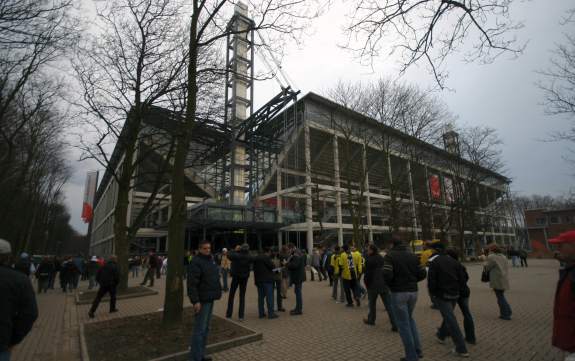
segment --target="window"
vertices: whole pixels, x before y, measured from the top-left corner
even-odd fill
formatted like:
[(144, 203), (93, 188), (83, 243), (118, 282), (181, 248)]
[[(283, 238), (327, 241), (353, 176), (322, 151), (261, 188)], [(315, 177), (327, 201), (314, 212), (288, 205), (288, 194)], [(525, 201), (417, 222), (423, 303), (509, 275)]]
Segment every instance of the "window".
[(557, 216), (551, 216), (550, 219), (550, 223), (553, 224), (560, 224), (561, 222), (560, 223), (560, 218)]
[(546, 222), (545, 218), (536, 218), (536, 224), (539, 225), (545, 225), (546, 223)]
[(569, 215), (565, 215), (567, 216), (564, 216), (564, 223), (567, 224), (573, 223), (573, 216)]

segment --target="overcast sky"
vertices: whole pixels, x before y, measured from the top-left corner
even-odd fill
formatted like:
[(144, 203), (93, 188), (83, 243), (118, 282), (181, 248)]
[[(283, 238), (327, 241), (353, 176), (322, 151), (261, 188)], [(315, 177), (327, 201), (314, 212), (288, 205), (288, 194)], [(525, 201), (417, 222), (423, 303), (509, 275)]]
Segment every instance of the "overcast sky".
[[(517, 33), (518, 41), (528, 42), (524, 53), (518, 58), (504, 56), (487, 65), (465, 63), (456, 54), (448, 62), (450, 73), (447, 85), (450, 89), (438, 93), (458, 119), (459, 124), (476, 125), (486, 125), (497, 129), (503, 143), (503, 157), (507, 167), (506, 175), (512, 178), (512, 191), (525, 195), (534, 194), (562, 195), (575, 186), (572, 168), (561, 158), (568, 153), (568, 145), (564, 143), (545, 142), (551, 132), (568, 128), (571, 119), (545, 116), (541, 105), (542, 93), (534, 84), (540, 77), (535, 71), (547, 68), (553, 47), (563, 40), (563, 33), (572, 32), (575, 27), (562, 26), (559, 22), (567, 9), (574, 6), (572, 0), (533, 0), (515, 2), (511, 9), (512, 19), (524, 22), (524, 28)], [(370, 82), (382, 77), (396, 78), (398, 74), (398, 65), (395, 59), (384, 57), (375, 60), (373, 68), (362, 66), (354, 56), (340, 47), (344, 40), (341, 30), (346, 21), (346, 4), (336, 4), (325, 14), (314, 22), (313, 30), (301, 47), (288, 45), (282, 67), (293, 81), (292, 85), (304, 94), (311, 91), (321, 93), (333, 86), (338, 80)], [(70, 160), (75, 173), (65, 188), (67, 205), (72, 215), (72, 226), (84, 234), (88, 228), (80, 219), (83, 190), (86, 172), (101, 168), (96, 164), (89, 162), (77, 162), (78, 156), (76, 151), (70, 150)], [(434, 86), (434, 79), (422, 68), (413, 68), (400, 79), (427, 88)], [(275, 80), (256, 83), (256, 104), (263, 104), (280, 90)], [(256, 57), (256, 67), (263, 67), (262, 62)]]

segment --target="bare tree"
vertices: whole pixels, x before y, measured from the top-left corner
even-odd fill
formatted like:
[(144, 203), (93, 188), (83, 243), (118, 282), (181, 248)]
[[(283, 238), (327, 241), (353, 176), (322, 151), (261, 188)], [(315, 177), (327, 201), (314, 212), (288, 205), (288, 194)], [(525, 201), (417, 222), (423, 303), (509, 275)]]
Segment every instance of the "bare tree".
[[(170, 130), (178, 127), (178, 118), (182, 113), (181, 105), (185, 98), (186, 50), (186, 27), (181, 16), (185, 9), (183, 2), (175, 0), (108, 1), (97, 9), (96, 33), (92, 35), (85, 34), (86, 39), (78, 49), (77, 56), (73, 66), (82, 91), (82, 98), (76, 101), (84, 128), (90, 130), (88, 138), (81, 136), (80, 147), (84, 151), (83, 159), (90, 158), (100, 163), (119, 185), (114, 210), (114, 241), (119, 263), (121, 278), (120, 288), (126, 288), (128, 281), (128, 256), (130, 245), (149, 212), (157, 205), (160, 188), (166, 185), (168, 171), (173, 154), (174, 141)], [(150, 195), (144, 205), (128, 220), (129, 196), (131, 190), (139, 186), (143, 178), (149, 180)], [(152, 117), (157, 106), (163, 106), (174, 112), (173, 123), (166, 128), (145, 126), (145, 119)], [(159, 155), (162, 161), (145, 174), (135, 171), (153, 154)], [(123, 151), (121, 163), (111, 159), (109, 148), (114, 144)]]
[[(499, 176), (504, 170), (504, 164), (501, 157), (501, 141), (495, 129), (482, 126), (466, 127), (458, 130), (458, 140), (457, 149), (453, 156), (445, 159), (444, 167), (449, 170), (448, 181), (443, 183), (450, 199), (446, 202), (449, 209), (446, 217), (441, 227), (445, 235), (453, 226), (458, 230), (459, 248), (463, 252), (467, 247), (465, 240), (465, 231), (470, 230), (472, 234), (472, 241), (477, 255), (481, 248), (479, 230), (488, 228), (491, 224), (490, 216), (507, 214), (509, 204), (507, 203), (508, 197), (506, 188), (489, 195), (491, 189), (484, 185), (494, 183)], [(481, 215), (482, 211), (485, 215)]]
[[(173, 166), (171, 201), (171, 215), (168, 234), (170, 259), (177, 259), (183, 254), (185, 225), (187, 210), (184, 189), (184, 172), (191, 139), (197, 116), (198, 106), (199, 76), (203, 73), (223, 70), (204, 66), (199, 63), (201, 49), (220, 43), (229, 35), (240, 34), (245, 37), (250, 30), (262, 31), (276, 48), (281, 48), (281, 38), (286, 36), (298, 40), (308, 20), (316, 16), (316, 1), (299, 0), (288, 2), (277, 0), (253, 1), (248, 2), (253, 22), (247, 29), (235, 29), (227, 27), (229, 12), (227, 6), (234, 3), (224, 0), (192, 0), (189, 34), (187, 76), (187, 100), (185, 110), (185, 119), (181, 131), (176, 137), (176, 147)], [(183, 308), (183, 289), (182, 285), (183, 265), (179, 262), (169, 262), (166, 280), (166, 289), (163, 321), (168, 325), (180, 322)]]
[[(414, 86), (399, 83), (386, 79), (381, 79), (375, 83), (365, 85), (340, 83), (328, 92), (328, 96), (349, 108), (375, 120), (374, 130), (367, 132), (369, 136), (359, 138), (364, 139), (366, 148), (375, 150), (366, 152), (366, 166), (361, 169), (358, 174), (353, 174), (353, 178), (361, 180), (360, 190), (375, 187), (381, 192), (389, 197), (389, 201), (377, 200), (378, 204), (372, 204), (372, 208), (380, 208), (392, 232), (397, 232), (406, 227), (415, 229), (414, 218), (414, 209), (424, 214), (429, 206), (427, 197), (416, 197), (426, 191), (424, 182), (417, 183), (410, 179), (410, 165), (414, 167), (422, 161), (425, 151), (420, 142), (436, 143), (441, 125), (452, 118), (445, 105), (429, 93)], [(370, 181), (371, 185), (364, 185), (367, 175), (372, 171), (382, 172), (378, 182)], [(413, 195), (409, 186), (411, 182), (414, 187)], [(350, 129), (350, 133), (358, 135), (355, 129)], [(409, 198), (409, 203), (404, 202)]]
[[(551, 66), (547, 69), (538, 72), (545, 78), (537, 83), (538, 87), (543, 91), (544, 97), (544, 108), (546, 113), (551, 116), (562, 115), (569, 117), (572, 121), (570, 129), (566, 131), (554, 132), (552, 136), (552, 140), (559, 141), (567, 141), (571, 143), (575, 143), (575, 37), (566, 32), (563, 43), (557, 45), (554, 51), (551, 60)], [(564, 18), (563, 22), (564, 26), (569, 27), (575, 26), (575, 9), (571, 9)], [(567, 156), (566, 159), (575, 166), (575, 158)], [(571, 153), (575, 152), (574, 148), (569, 150)]]
[[(68, 0), (42, 1), (6, 0), (0, 6), (0, 179), (11, 173), (16, 155), (16, 139), (25, 127), (26, 123), (40, 107), (44, 97), (32, 93), (43, 92), (48, 95), (57, 84), (51, 80), (46, 68), (64, 55), (77, 38), (77, 22), (71, 15), (72, 1)], [(13, 117), (15, 111), (24, 116)], [(30, 105), (23, 109), (22, 104)], [(32, 113), (24, 115), (25, 110)], [(41, 83), (43, 89), (37, 89)], [(32, 106), (35, 101), (38, 106)]]
[(372, 63), (383, 52), (387, 51), (391, 53), (398, 52), (401, 57), (401, 73), (405, 72), (410, 66), (423, 61), (429, 68), (440, 87), (444, 86), (448, 71), (445, 61), (451, 53), (472, 49), (466, 53), (466, 60), (470, 61), (479, 60), (487, 63), (504, 53), (519, 54), (525, 46), (517, 44), (513, 34), (522, 25), (511, 20), (509, 10), (513, 0), (387, 0), (358, 0), (351, 3), (350, 23), (346, 28), (348, 39), (346, 47), (356, 52), (359, 57)]

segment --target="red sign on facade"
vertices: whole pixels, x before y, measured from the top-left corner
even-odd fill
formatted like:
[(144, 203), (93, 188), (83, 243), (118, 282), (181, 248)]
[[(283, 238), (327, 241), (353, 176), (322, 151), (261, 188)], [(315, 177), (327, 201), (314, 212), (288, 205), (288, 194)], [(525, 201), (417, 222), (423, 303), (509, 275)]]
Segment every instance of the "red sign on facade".
[(432, 199), (437, 200), (441, 199), (441, 189), (439, 177), (438, 175), (431, 175), (429, 178), (429, 185)]

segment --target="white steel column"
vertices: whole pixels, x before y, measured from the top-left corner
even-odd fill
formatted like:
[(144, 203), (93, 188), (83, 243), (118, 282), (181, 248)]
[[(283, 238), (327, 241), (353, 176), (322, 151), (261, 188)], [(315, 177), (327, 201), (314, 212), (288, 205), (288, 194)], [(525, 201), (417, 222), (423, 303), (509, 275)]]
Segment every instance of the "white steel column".
[(362, 164), (364, 175), (365, 180), (364, 181), (364, 187), (366, 206), (366, 211), (368, 231), (368, 242), (373, 243), (372, 217), (371, 210), (370, 192), (369, 183), (369, 173), (367, 169), (367, 150), (365, 144), (363, 144), (362, 155)]
[(310, 135), (310, 130), (309, 126), (304, 119), (304, 142), (305, 164), (305, 183), (306, 205), (305, 218), (306, 216), (306, 225), (307, 233), (306, 231), (307, 246), (308, 254), (312, 255), (313, 245), (313, 223), (312, 195), (311, 172), (311, 158)]
[(337, 227), (338, 235), (338, 245), (343, 247), (343, 238), (342, 217), (340, 183), (339, 155), (338, 148), (338, 137), (334, 133), (333, 140), (334, 168), (334, 185), (336, 189), (336, 213), (338, 228)]
[(416, 211), (414, 194), (411, 168), (411, 164), (410, 160), (407, 160), (408, 181), (410, 190), (410, 194), (412, 210), (413, 223), (415, 239), (419, 237), (417, 228), (418, 226)]
[(431, 227), (432, 239), (436, 238), (434, 219), (434, 204), (432, 200), (431, 192), (430, 187), (430, 180), (427, 166), (424, 166), (427, 195), (429, 209), (430, 223)]
[[(282, 197), (280, 192), (282, 188), (282, 184), (281, 180), (282, 172), (280, 167), (278, 166), (276, 174), (277, 181), (276, 184), (276, 194), (277, 192), (276, 198), (277, 216), (277, 220), (278, 224), (283, 222), (283, 210)], [(283, 241), (282, 238), (282, 232), (280, 229), (278, 232), (278, 249), (281, 249)]]
[[(251, 98), (248, 95), (248, 84), (245, 80), (250, 78), (248, 64), (241, 59), (248, 59), (248, 45), (250, 41), (248, 37), (249, 32), (245, 31), (249, 28), (249, 23), (238, 19), (237, 29), (241, 32), (233, 35), (236, 39), (234, 43), (235, 49), (234, 55), (235, 69), (233, 76), (233, 88), (235, 113), (234, 116), (234, 125), (244, 122), (247, 118), (248, 103), (244, 100)], [(233, 171), (232, 187), (230, 196), (232, 204), (239, 205), (245, 204), (246, 169), (246, 149), (241, 143), (236, 142), (232, 151), (233, 162), (232, 163)], [(249, 16), (246, 4), (238, 3), (235, 7), (235, 12), (245, 17)]]

